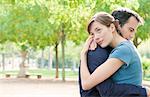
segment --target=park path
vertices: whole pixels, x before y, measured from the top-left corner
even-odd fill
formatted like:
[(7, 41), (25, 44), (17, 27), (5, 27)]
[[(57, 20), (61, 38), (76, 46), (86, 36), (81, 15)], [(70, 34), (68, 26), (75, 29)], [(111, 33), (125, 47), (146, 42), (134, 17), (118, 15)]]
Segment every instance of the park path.
[[(79, 94), (79, 90), (77, 80), (68, 80), (65, 82), (63, 82), (59, 79), (55, 80), (57, 79), (29, 79), (31, 78), (27, 79), (13, 78), (1, 78), (0, 81), (0, 97), (80, 97)], [(149, 86), (150, 86), (150, 81), (144, 81), (144, 85), (145, 84)]]
[(0, 80), (0, 97), (79, 97), (79, 92), (78, 83), (75, 81), (69, 81), (63, 82), (59, 80), (45, 79), (26, 79), (10, 78), (7, 79), (5, 78), (1, 79)]

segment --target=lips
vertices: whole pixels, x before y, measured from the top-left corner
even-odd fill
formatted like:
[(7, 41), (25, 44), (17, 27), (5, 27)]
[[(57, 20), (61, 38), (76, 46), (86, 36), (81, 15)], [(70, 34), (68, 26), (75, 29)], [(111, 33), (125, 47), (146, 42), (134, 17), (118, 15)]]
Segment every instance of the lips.
[(96, 42), (100, 45), (104, 42), (101, 40), (101, 41)]
[(130, 37), (125, 39), (130, 40), (134, 37)]

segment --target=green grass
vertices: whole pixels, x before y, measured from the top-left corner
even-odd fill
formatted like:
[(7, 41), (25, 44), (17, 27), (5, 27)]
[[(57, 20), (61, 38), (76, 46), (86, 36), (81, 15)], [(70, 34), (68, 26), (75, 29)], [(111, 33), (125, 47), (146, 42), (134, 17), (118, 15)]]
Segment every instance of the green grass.
[(144, 80), (150, 81), (150, 71), (147, 71), (144, 77)]
[[(34, 77), (34, 76), (38, 75), (42, 75), (42, 77), (56, 78), (55, 77), (56, 73), (55, 75), (55, 70), (40, 69), (30, 69), (28, 72), (28, 74)], [(65, 71), (65, 74), (66, 78), (77, 78), (78, 76), (78, 71), (75, 72), (71, 71)], [(17, 76), (17, 75), (19, 71), (18, 70), (15, 70), (11, 71), (2, 71), (4, 72), (0, 71), (0, 76), (5, 76), (5, 74), (11, 74), (11, 76)], [(63, 77), (62, 76), (62, 72), (60, 69), (59, 74), (59, 78)]]
[(143, 78), (145, 79), (143, 80), (150, 81), (150, 76), (146, 77)]
[[(41, 77), (54, 78), (55, 78), (56, 73), (55, 75), (55, 70), (40, 69), (30, 69), (28, 72), (30, 76), (31, 74), (31, 77), (36, 77), (36, 75), (40, 75), (39, 74), (43, 76)], [(65, 77), (68, 78), (78, 78), (78, 71), (74, 72), (72, 71), (65, 71)], [(18, 70), (14, 70), (12, 71), (3, 71), (5, 72), (0, 71), (0, 77), (5, 77), (5, 74), (11, 74), (11, 76), (17, 76), (17, 75), (19, 71)], [(150, 81), (150, 73), (148, 73), (144, 76), (144, 80)], [(59, 78), (63, 77), (62, 76), (62, 72), (60, 70), (59, 72)]]

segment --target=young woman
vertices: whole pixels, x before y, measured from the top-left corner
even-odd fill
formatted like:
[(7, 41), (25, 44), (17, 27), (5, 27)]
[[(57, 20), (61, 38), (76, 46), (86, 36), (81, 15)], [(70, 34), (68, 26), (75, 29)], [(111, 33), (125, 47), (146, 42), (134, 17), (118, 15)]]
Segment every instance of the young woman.
[[(106, 13), (100, 13), (96, 15), (95, 15), (89, 25), (89, 33), (92, 34), (92, 37), (88, 38), (86, 43), (81, 53), (81, 77), (83, 89), (88, 90), (86, 89), (91, 89), (91, 88), (105, 80), (117, 71), (117, 72), (112, 78), (118, 83), (124, 83), (137, 85), (141, 85), (142, 76), (140, 60), (136, 51), (134, 47), (130, 42), (123, 38), (117, 33), (116, 28), (115, 26), (119, 26), (114, 24), (116, 24), (113, 17), (110, 15)], [(115, 48), (111, 53), (108, 60), (103, 64), (96, 69), (90, 76), (90, 74), (87, 67), (87, 62), (86, 58), (87, 56), (87, 52), (91, 43), (93, 39), (102, 47), (105, 47), (109, 45), (114, 48)], [(139, 67), (135, 69), (134, 70), (135, 67)], [(136, 60), (133, 59), (138, 59)]]

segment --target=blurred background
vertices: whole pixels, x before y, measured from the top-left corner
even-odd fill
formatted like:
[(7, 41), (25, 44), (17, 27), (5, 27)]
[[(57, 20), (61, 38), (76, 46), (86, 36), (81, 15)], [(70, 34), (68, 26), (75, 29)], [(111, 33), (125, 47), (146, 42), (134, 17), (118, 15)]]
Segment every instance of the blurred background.
[(0, 78), (10, 77), (16, 77), (25, 78), (29, 76), (33, 78), (40, 74), (44, 78), (59, 78), (64, 81), (68, 78), (78, 80), (78, 70), (80, 59), (80, 52), (82, 48), (84, 42), (88, 35), (86, 28), (89, 19), (97, 12), (101, 11), (105, 11), (111, 13), (115, 9), (121, 7), (126, 7), (131, 9), (135, 11), (141, 15), (145, 21), (144, 26), (140, 26), (137, 31), (136, 35), (133, 41), (141, 55), (143, 67), (144, 80), (150, 81), (150, 19), (150, 4), (149, 0), (0, 0)]

